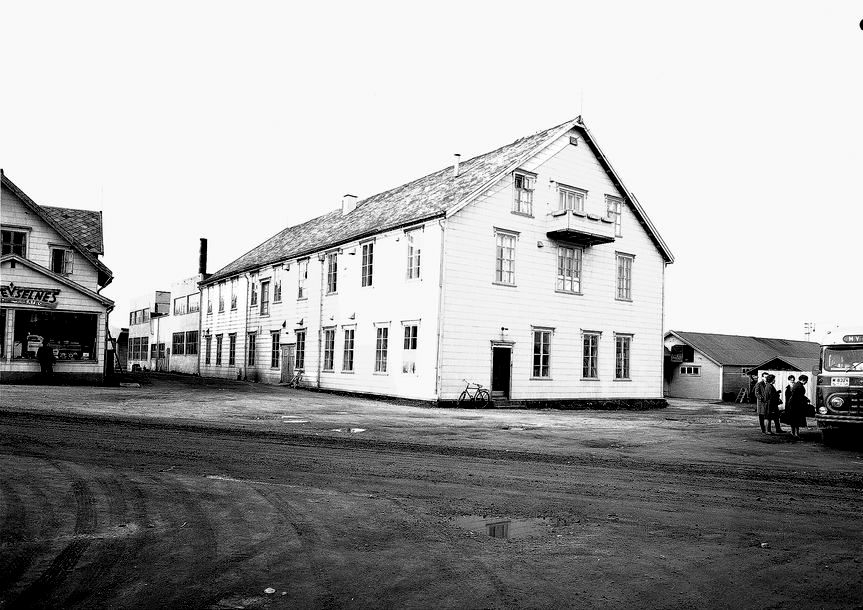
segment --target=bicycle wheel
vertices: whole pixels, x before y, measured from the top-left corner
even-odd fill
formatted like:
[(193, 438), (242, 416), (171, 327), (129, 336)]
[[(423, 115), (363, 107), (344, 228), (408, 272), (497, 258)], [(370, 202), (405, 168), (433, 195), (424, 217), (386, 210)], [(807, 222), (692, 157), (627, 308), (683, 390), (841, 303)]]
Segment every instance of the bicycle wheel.
[(462, 408), (467, 401), (470, 400), (469, 396), (467, 392), (468, 391), (463, 391), (459, 397), (457, 407)]
[(490, 395), (488, 391), (483, 389), (478, 391), (476, 396), (474, 399), (478, 404), (478, 408), (486, 408), (490, 407), (491, 403), (491, 399)]

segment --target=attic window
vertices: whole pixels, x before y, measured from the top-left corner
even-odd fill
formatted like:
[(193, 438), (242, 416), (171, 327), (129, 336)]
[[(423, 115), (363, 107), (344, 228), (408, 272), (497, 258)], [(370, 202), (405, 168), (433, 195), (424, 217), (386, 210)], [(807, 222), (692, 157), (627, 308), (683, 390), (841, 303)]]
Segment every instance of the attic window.
[(17, 255), (23, 258), (26, 257), (26, 251), (27, 233), (22, 231), (2, 230), (0, 240), (2, 243), (2, 255), (11, 254)]
[(68, 275), (73, 273), (73, 254), (72, 250), (61, 248), (51, 248), (51, 271), (61, 275)]
[(533, 216), (533, 203), (534, 177), (525, 173), (517, 172), (513, 174), (514, 180), (514, 189), (513, 212)]

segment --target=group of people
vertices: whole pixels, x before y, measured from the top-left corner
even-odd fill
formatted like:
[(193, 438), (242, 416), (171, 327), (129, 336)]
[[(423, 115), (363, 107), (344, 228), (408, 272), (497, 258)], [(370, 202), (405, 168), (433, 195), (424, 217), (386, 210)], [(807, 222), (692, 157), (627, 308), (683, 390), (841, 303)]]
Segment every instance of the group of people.
[[(774, 384), (776, 379), (775, 375), (764, 372), (760, 380), (755, 384), (754, 391), (756, 402), (756, 409), (762, 434), (773, 434), (772, 424), (775, 423), (776, 434), (783, 433), (780, 423), (780, 405), (784, 402)], [(784, 420), (790, 427), (792, 436), (799, 438), (799, 428), (807, 426), (806, 419), (807, 407), (810, 401), (806, 394), (807, 375), (801, 374), (796, 381), (794, 375), (789, 375), (787, 384), (784, 391), (785, 413)]]

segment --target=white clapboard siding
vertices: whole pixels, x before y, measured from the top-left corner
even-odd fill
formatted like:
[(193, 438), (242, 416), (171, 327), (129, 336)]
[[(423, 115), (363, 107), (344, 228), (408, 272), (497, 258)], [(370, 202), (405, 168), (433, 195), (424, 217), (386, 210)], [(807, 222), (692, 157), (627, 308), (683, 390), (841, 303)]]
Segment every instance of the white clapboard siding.
[[(464, 387), (463, 377), (487, 386), (491, 384), (491, 341), (501, 339), (514, 342), (511, 397), (515, 399), (610, 398), (662, 398), (662, 295), (664, 260), (631, 210), (624, 206), (622, 236), (613, 243), (585, 248), (582, 269), (582, 295), (556, 293), (557, 245), (545, 235), (551, 228), (548, 213), (559, 206), (557, 188), (550, 180), (587, 190), (585, 212), (606, 215), (605, 194), (621, 196), (587, 145), (571, 146), (567, 134), (521, 167), (536, 174), (533, 218), (512, 213), (513, 189), (511, 176), (506, 176), (485, 194), (448, 219), (446, 240), (441, 399), (455, 399)], [(515, 258), (515, 287), (495, 285), (495, 228), (519, 232)], [(552, 327), (551, 380), (530, 380), (532, 361), (532, 326)], [(582, 381), (582, 329), (602, 331), (599, 350), (599, 380)], [(615, 333), (632, 334), (631, 381), (614, 381)], [(634, 255), (631, 302), (616, 301), (616, 251)]]
[[(721, 380), (722, 368), (704, 355), (695, 349), (692, 363), (673, 363), (673, 375), (667, 385), (667, 396), (674, 398), (689, 398), (709, 400), (721, 400)], [(700, 375), (680, 375), (680, 366), (701, 366)], [(676, 345), (687, 345), (672, 335), (665, 339), (664, 345), (669, 349)]]
[[(52, 246), (72, 247), (71, 245), (40, 217), (34, 213), (21, 202), (16, 195), (4, 187), (0, 191), (0, 209), (2, 209), (2, 227), (12, 229), (24, 228), (28, 233), (25, 258), (49, 270), (51, 263), (50, 259)], [(73, 252), (73, 272), (65, 277), (93, 291), (98, 291), (98, 271), (89, 261), (77, 251)]]

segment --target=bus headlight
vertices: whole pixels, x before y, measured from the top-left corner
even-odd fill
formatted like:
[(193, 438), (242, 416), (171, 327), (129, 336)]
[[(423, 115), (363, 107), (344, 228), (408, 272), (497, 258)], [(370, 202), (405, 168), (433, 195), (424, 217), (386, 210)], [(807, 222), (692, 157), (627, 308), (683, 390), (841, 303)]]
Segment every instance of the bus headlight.
[(844, 399), (840, 396), (834, 396), (829, 399), (828, 404), (832, 407), (837, 409), (841, 408), (844, 404)]
[(824, 415), (825, 413), (826, 415), (828, 411), (826, 407), (824, 406), (820, 406), (818, 409), (818, 413)]

